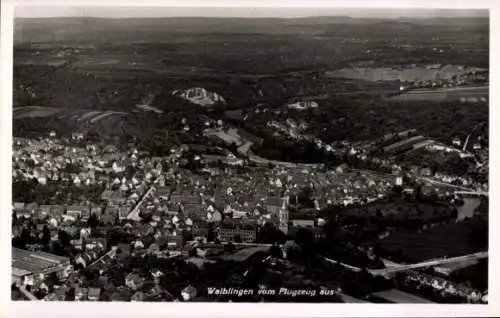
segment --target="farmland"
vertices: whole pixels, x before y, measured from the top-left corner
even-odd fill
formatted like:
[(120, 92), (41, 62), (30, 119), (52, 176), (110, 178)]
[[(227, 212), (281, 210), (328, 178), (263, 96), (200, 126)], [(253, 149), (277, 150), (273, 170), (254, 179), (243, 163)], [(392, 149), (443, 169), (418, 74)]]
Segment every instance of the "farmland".
[(381, 67), (359, 68), (345, 68), (338, 70), (327, 72), (327, 76), (354, 79), (358, 79), (370, 81), (425, 81), (443, 79), (450, 79), (461, 74), (478, 71), (483, 69), (472, 67), (474, 68), (464, 68), (463, 66), (453, 65), (447, 65), (437, 70), (429, 67), (420, 66), (406, 67)]
[[(192, 103), (172, 94), (176, 90), (183, 91), (197, 86), (224, 97), (227, 105), (218, 105), (211, 115), (216, 116), (225, 110), (233, 123), (240, 122), (245, 130), (264, 140), (264, 149), (252, 150), (264, 157), (285, 161), (294, 144), (279, 153), (266, 126), (267, 121), (286, 118), (304, 121), (309, 127), (302, 133), (314, 135), (326, 142), (346, 141), (359, 142), (381, 137), (389, 132), (416, 128), (426, 139), (412, 147), (419, 148), (429, 140), (448, 141), (458, 132), (470, 131), (474, 125), (487, 120), (488, 108), (486, 103), (455, 103), (462, 95), (450, 99), (441, 92), (416, 94), (410, 91), (391, 99), (383, 96), (399, 91), (399, 80), (416, 76), (447, 77), (488, 67), (488, 23), (480, 19), (463, 21), (464, 25), (439, 21), (413, 21), (409, 22), (345, 19), (338, 19), (333, 17), (319, 23), (313, 19), (282, 21), (278, 19), (241, 20), (209, 19), (135, 19), (124, 21), (101, 19), (57, 19), (17, 21), (14, 54), (14, 106), (43, 106), (58, 108), (76, 108), (90, 111), (139, 112), (130, 114), (128, 126), (141, 125), (138, 115), (149, 113), (148, 126), (163, 123), (172, 111), (185, 117), (190, 113), (204, 111)], [(351, 68), (372, 69), (387, 77), (388, 81), (373, 81), (369, 78), (331, 77), (332, 73)], [(318, 101), (319, 108), (298, 111), (282, 107), (296, 100)], [(139, 111), (136, 105), (149, 93), (156, 96), (149, 109), (155, 112)], [(256, 108), (282, 111), (253, 114)], [(438, 71), (429, 66), (437, 63), (444, 65)], [(432, 46), (445, 51), (441, 53), (432, 51)], [(436, 33), (440, 34), (439, 42), (432, 39)], [(38, 32), (40, 26), (47, 32)], [(318, 155), (317, 162), (325, 159)], [(54, 61), (65, 64), (52, 65)], [(88, 119), (98, 116), (89, 114)]]
[(68, 109), (48, 107), (38, 106), (28, 106), (24, 107), (18, 107), (13, 109), (13, 119), (30, 118), (39, 118), (54, 117), (63, 120), (69, 120), (82, 123), (93, 123), (105, 120), (109, 117), (123, 116), (128, 114), (124, 112), (108, 111), (96, 111), (81, 109)]
[(127, 125), (129, 114), (121, 112), (107, 110), (99, 111), (83, 109), (70, 109), (50, 107), (34, 106), (27, 106), (23, 107), (14, 107), (13, 114), (14, 136), (23, 137), (30, 137), (42, 135), (46, 135), (49, 130), (54, 130), (60, 135), (70, 136), (72, 131), (78, 130), (85, 131), (92, 131), (99, 134), (103, 137), (110, 134), (123, 134), (124, 130)]

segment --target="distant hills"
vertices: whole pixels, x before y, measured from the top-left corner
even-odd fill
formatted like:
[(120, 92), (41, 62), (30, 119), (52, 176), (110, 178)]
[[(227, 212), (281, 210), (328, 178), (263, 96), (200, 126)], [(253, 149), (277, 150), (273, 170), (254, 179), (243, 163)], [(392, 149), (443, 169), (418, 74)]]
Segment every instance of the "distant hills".
[(489, 17), (425, 18), (404, 18), (394, 19), (354, 18), (346, 16), (323, 16), (321, 17), (291, 18), (218, 18), (189, 17), (149, 18), (128, 18), (118, 19), (83, 17), (35, 18), (15, 18), (14, 39), (16, 43), (33, 41), (38, 42), (63, 41), (105, 41), (123, 38), (120, 34), (128, 33), (130, 39), (137, 40), (149, 37), (156, 38), (164, 34), (188, 33), (207, 34), (219, 33), (232, 34), (250, 34), (292, 35), (309, 34), (320, 35), (330, 32), (339, 25), (348, 25), (353, 28), (396, 28), (412, 26), (419, 27), (446, 27), (489, 28)]

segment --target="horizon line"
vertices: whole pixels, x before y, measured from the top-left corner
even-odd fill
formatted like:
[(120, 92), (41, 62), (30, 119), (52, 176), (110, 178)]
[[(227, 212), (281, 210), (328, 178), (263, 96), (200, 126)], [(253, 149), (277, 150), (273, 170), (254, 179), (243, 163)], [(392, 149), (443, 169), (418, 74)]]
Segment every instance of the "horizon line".
[(279, 17), (273, 16), (251, 17), (229, 16), (195, 16), (197, 15), (189, 16), (137, 16), (111, 17), (94, 16), (90, 15), (86, 16), (71, 16), (42, 16), (38, 17), (32, 16), (29, 17), (23, 16), (14, 17), (14, 19), (69, 19), (90, 19), (113, 20), (138, 19), (249, 19), (267, 19), (286, 20), (301, 19), (324, 18), (344, 18), (355, 19), (378, 20), (387, 20), (410, 19), (419, 20), (442, 19), (484, 19), (489, 18), (489, 15), (479, 16), (444, 16), (422, 17), (401, 16), (395, 17), (361, 17), (342, 15), (324, 15), (326, 16), (317, 15), (294, 17)]
[(489, 18), (489, 9), (444, 8), (440, 9), (412, 8), (391, 8), (367, 7), (363, 8), (329, 7), (308, 7), (303, 8), (291, 7), (250, 7), (246, 8), (238, 7), (177, 7), (159, 6), (155, 7), (119, 6), (114, 7), (104, 6), (56, 6), (52, 7), (46, 6), (39, 7), (35, 6), (17, 6), (13, 17), (17, 19), (44, 18), (90, 18), (113, 19), (150, 18), (186, 18), (255, 19), (295, 19), (344, 17), (354, 19), (401, 19), (405, 18), (412, 19), (461, 18)]

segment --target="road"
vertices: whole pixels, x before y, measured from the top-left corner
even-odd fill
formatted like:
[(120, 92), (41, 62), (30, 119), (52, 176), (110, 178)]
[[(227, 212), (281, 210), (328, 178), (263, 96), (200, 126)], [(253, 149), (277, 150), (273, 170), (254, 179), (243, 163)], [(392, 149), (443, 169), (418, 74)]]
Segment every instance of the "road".
[(476, 195), (489, 196), (488, 192), (480, 191), (455, 191), (455, 194), (470, 195)]
[(452, 263), (468, 261), (477, 259), (486, 258), (488, 257), (488, 252), (480, 252), (476, 253), (462, 256), (443, 259), (431, 260), (413, 264), (404, 265), (396, 266), (395, 263), (390, 267), (385, 269), (373, 270), (369, 270), (370, 273), (374, 275), (384, 275), (397, 272), (402, 271), (410, 270), (424, 267), (428, 267)]
[(21, 292), (25, 296), (31, 301), (37, 301), (40, 300), (36, 297), (23, 286), (23, 285), (16, 283), (16, 286)]
[(440, 92), (461, 91), (472, 91), (485, 90), (487, 93), (489, 89), (489, 86), (464, 86), (462, 87), (441, 88), (433, 89), (417, 89), (409, 90), (406, 92), (411, 93), (430, 93)]
[[(400, 264), (385, 260), (384, 263), (388, 268), (382, 269), (370, 269), (367, 271), (374, 275), (386, 275), (392, 273), (420, 268), (424, 267), (428, 267), (440, 265), (445, 264), (461, 262), (484, 258), (488, 258), (488, 252), (480, 252), (476, 253), (462, 256), (443, 259), (430, 260), (418, 263), (412, 264)], [(323, 259), (331, 263), (341, 265), (346, 268), (356, 272), (363, 270), (357, 267), (346, 264), (324, 257)]]
[(88, 264), (88, 268), (89, 268), (95, 265), (106, 257), (108, 256), (112, 258), (116, 255), (117, 247), (113, 246), (107, 253), (103, 255), (99, 258), (89, 265)]
[(154, 189), (154, 186), (151, 186), (141, 199), (131, 211), (131, 212), (128, 214), (127, 219), (138, 221), (140, 221), (139, 212), (140, 212), (139, 209), (142, 204), (144, 201), (151, 193)]
[(362, 270), (363, 269), (353, 266), (343, 263), (324, 257), (323, 256), (324, 261), (325, 259), (326, 261), (334, 264), (338, 264), (344, 267), (353, 271), (358, 272)]

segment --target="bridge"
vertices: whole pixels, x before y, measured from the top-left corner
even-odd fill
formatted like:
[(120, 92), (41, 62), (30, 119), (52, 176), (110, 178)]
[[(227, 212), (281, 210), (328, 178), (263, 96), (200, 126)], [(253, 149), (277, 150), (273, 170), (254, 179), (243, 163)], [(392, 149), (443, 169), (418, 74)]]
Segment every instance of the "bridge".
[(454, 263), (473, 260), (477, 259), (488, 258), (488, 251), (484, 252), (480, 252), (472, 254), (461, 256), (449, 258), (438, 259), (421, 262), (413, 264), (404, 264), (396, 265), (396, 263), (392, 263), (390, 267), (383, 269), (369, 270), (370, 273), (374, 275), (385, 275), (395, 273), (397, 272), (410, 270), (427, 267), (431, 267), (439, 265)]
[(462, 195), (481, 196), (487, 196), (489, 195), (488, 192), (482, 191), (456, 191), (453, 193), (457, 194)]
[[(412, 270), (420, 268), (431, 267), (440, 265), (480, 259), (488, 257), (488, 252), (486, 251), (476, 253), (455, 257), (430, 260), (413, 264), (400, 264), (389, 261), (388, 260), (383, 263), (387, 266), (387, 268), (381, 269), (370, 269), (367, 271), (373, 275), (384, 276), (403, 271)], [(357, 267), (346, 264), (324, 257), (322, 258), (328, 262), (341, 265), (346, 268), (356, 272), (362, 271), (362, 268)]]

